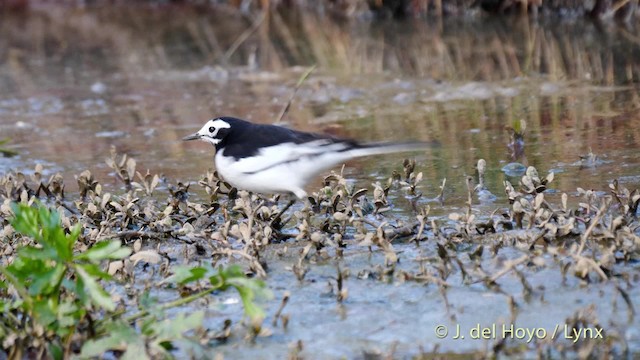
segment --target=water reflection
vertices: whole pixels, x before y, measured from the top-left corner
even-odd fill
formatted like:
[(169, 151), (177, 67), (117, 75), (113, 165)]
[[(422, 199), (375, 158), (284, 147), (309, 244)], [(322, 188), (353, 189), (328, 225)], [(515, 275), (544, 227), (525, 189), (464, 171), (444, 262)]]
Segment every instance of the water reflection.
[[(252, 18), (222, 9), (169, 5), (150, 8), (141, 6), (73, 9), (54, 7), (0, 14), (0, 89), (0, 128), (4, 136), (11, 136), (25, 166), (37, 158), (64, 168), (67, 178), (88, 167), (101, 176), (108, 170), (101, 165), (111, 145), (136, 157), (143, 168), (192, 181), (211, 165), (211, 151), (206, 145), (186, 147), (178, 140), (213, 115), (231, 114), (261, 122), (273, 122), (306, 65), (318, 64), (319, 68), (301, 88), (286, 121), (299, 129), (322, 131), (374, 141), (411, 139), (438, 140), (442, 146), (418, 157), (433, 192), (444, 177), (449, 178), (451, 197), (464, 191), (463, 175), (472, 173), (479, 157), (488, 160), (488, 185), (494, 193), (502, 193), (502, 167), (512, 160), (506, 128), (522, 118), (528, 123), (521, 163), (563, 173), (554, 182), (561, 191), (573, 191), (577, 186), (603, 188), (613, 177), (637, 175), (638, 162), (631, 152), (639, 146), (638, 93), (635, 84), (639, 74), (638, 47), (634, 38), (620, 28), (606, 32), (589, 23), (535, 24), (518, 20), (452, 21), (435, 24), (422, 21), (368, 23), (355, 21), (338, 23), (328, 18), (297, 12), (272, 12), (263, 18)], [(400, 155), (376, 161), (356, 161), (350, 169), (355, 177), (385, 176), (399, 165)], [(597, 168), (581, 169), (577, 160), (591, 150), (605, 160)]]

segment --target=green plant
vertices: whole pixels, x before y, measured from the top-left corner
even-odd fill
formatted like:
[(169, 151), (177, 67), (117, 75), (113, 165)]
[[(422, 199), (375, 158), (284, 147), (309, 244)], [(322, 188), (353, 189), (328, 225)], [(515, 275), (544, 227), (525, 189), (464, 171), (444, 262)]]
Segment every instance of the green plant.
[(74, 254), (74, 248), (81, 231), (81, 225), (75, 225), (67, 234), (61, 225), (59, 213), (40, 204), (35, 208), (22, 204), (11, 204), (14, 216), (10, 223), (19, 233), (32, 239), (34, 244), (21, 248), (13, 262), (5, 267), (0, 267), (0, 273), (18, 296), (0, 299), (0, 307), (7, 316), (3, 317), (2, 325), (7, 333), (12, 332), (14, 341), (9, 342), (12, 354), (16, 355), (25, 348), (38, 345), (29, 333), (34, 331), (43, 333), (43, 337), (48, 340), (48, 351), (53, 358), (61, 358), (65, 351), (64, 344), (68, 344), (77, 327), (91, 325), (86, 315), (95, 308), (111, 311), (115, 309), (115, 304), (109, 295), (99, 283), (99, 279), (110, 279), (109, 275), (100, 269), (99, 265), (102, 260), (123, 258), (130, 254), (130, 249), (122, 247), (119, 241), (107, 241), (98, 243), (85, 252)]
[[(148, 293), (140, 298), (140, 307), (144, 310), (120, 320), (107, 322), (99, 328), (102, 337), (86, 342), (82, 348), (81, 357), (90, 357), (97, 356), (109, 351), (122, 351), (124, 358), (148, 359), (161, 357), (168, 358), (172, 356), (169, 351), (179, 347), (182, 352), (187, 352), (193, 357), (206, 357), (206, 348), (201, 344), (206, 337), (200, 338), (196, 336), (204, 319), (204, 312), (198, 311), (187, 316), (180, 314), (172, 318), (166, 318), (166, 310), (186, 304), (209, 295), (215, 291), (222, 291), (232, 287), (240, 294), (246, 314), (251, 320), (254, 333), (258, 333), (264, 317), (264, 311), (253, 302), (258, 297), (266, 297), (270, 296), (262, 280), (246, 278), (240, 266), (234, 265), (224, 268), (215, 269), (209, 265), (196, 267), (176, 266), (173, 270), (174, 274), (161, 282), (183, 286), (189, 283), (197, 283), (203, 280), (208, 280), (203, 289), (191, 295), (166, 303), (158, 303), (156, 299), (150, 298)], [(137, 323), (140, 331), (135, 331), (129, 324)]]
[(265, 284), (262, 280), (256, 279), (250, 279), (246, 277), (241, 267), (237, 265), (233, 265), (226, 268), (220, 267), (217, 271), (209, 265), (204, 265), (197, 267), (178, 266), (174, 267), (174, 274), (165, 280), (165, 282), (181, 285), (202, 280), (204, 279), (209, 281), (210, 287), (202, 291), (191, 296), (192, 297), (200, 297), (217, 290), (226, 290), (229, 288), (235, 288), (240, 295), (245, 310), (245, 314), (253, 321), (259, 323), (264, 317), (264, 313), (262, 309), (255, 304), (255, 299), (260, 298), (269, 297), (270, 293), (265, 288)]
[(17, 155), (18, 153), (17, 151), (1, 147), (9, 142), (9, 139), (2, 139), (4, 140), (0, 140), (0, 155), (2, 155), (7, 157), (11, 157)]
[(88, 341), (83, 345), (80, 357), (87, 358), (99, 356), (109, 351), (117, 351), (122, 352), (122, 359), (136, 359), (171, 358), (171, 351), (177, 346), (184, 352), (188, 352), (200, 358), (204, 357), (205, 349), (196, 338), (184, 334), (200, 327), (204, 318), (204, 314), (201, 310), (188, 315), (180, 314), (173, 318), (159, 320), (154, 316), (145, 317), (141, 322), (140, 331), (131, 326), (127, 321), (119, 320), (108, 322), (104, 328), (104, 336), (97, 339)]
[(194, 335), (205, 317), (203, 312), (196, 312), (187, 316), (181, 315), (168, 318), (166, 310), (183, 305), (218, 291), (234, 288), (239, 292), (247, 315), (251, 318), (254, 329), (259, 328), (265, 313), (253, 302), (257, 297), (268, 295), (263, 281), (247, 278), (239, 265), (216, 269), (209, 265), (196, 267), (174, 267), (173, 275), (159, 283), (174, 288), (195, 282), (199, 291), (171, 302), (161, 303), (144, 296), (139, 299), (139, 312), (125, 317), (125, 309), (116, 309), (116, 304), (100, 283), (112, 277), (99, 268), (102, 261), (122, 259), (130, 255), (131, 250), (121, 245), (120, 241), (101, 241), (85, 251), (77, 251), (76, 247), (82, 228), (78, 223), (67, 231), (62, 227), (59, 213), (38, 203), (34, 206), (13, 203), (11, 224), (16, 231), (31, 240), (32, 244), (21, 248), (9, 266), (0, 266), (0, 308), (4, 315), (0, 319), (0, 338), (9, 358), (21, 358), (33, 354), (57, 359), (66, 358), (81, 349), (81, 357), (98, 356), (109, 351), (122, 351), (125, 357), (141, 357), (146, 358), (171, 357), (170, 351), (176, 347), (193, 354), (204, 354), (205, 349)]

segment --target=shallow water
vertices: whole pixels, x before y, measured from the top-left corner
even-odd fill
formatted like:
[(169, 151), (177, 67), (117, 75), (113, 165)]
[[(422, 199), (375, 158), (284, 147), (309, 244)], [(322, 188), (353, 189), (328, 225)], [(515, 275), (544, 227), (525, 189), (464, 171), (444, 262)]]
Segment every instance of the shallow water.
[[(430, 25), (423, 21), (400, 23), (337, 22), (300, 13), (272, 13), (235, 52), (224, 54), (251, 24), (245, 17), (220, 11), (160, 6), (153, 9), (136, 7), (97, 9), (44, 8), (0, 15), (0, 139), (8, 137), (20, 156), (0, 159), (0, 173), (16, 170), (27, 172), (41, 162), (48, 173), (62, 172), (69, 187), (81, 170), (90, 169), (103, 184), (120, 187), (104, 162), (111, 146), (136, 158), (139, 170), (165, 174), (170, 179), (195, 182), (212, 165), (213, 149), (204, 143), (183, 143), (180, 139), (198, 129), (209, 117), (230, 115), (273, 124), (301, 75), (312, 63), (319, 66), (299, 90), (283, 123), (296, 128), (371, 141), (423, 140), (439, 143), (423, 153), (412, 154), (424, 176), (420, 205), (437, 196), (442, 179), (447, 178), (445, 206), (433, 206), (436, 215), (464, 208), (466, 197), (465, 175), (474, 175), (478, 158), (487, 160), (486, 186), (498, 199), (474, 205), (479, 214), (505, 205), (502, 167), (513, 162), (535, 166), (541, 173), (556, 172), (550, 194), (567, 192), (576, 203), (577, 186), (607, 192), (609, 183), (617, 178), (630, 189), (640, 186), (640, 159), (637, 155), (640, 138), (638, 47), (623, 29), (602, 30), (589, 23), (561, 24), (506, 23), (494, 20), (458, 22)], [(341, 306), (327, 290), (337, 271), (333, 262), (316, 264), (301, 284), (290, 271), (297, 257), (272, 257), (268, 281), (277, 298), (265, 306), (272, 316), (285, 289), (292, 293), (286, 311), (292, 318), (286, 331), (276, 326), (272, 336), (258, 339), (256, 345), (246, 346), (239, 337), (215, 349), (231, 357), (283, 358), (297, 339), (304, 342), (304, 353), (314, 357), (364, 357), (364, 352), (392, 352), (404, 357), (439, 346), (440, 351), (471, 353), (490, 347), (493, 341), (437, 340), (433, 328), (439, 324), (469, 329), (476, 325), (510, 321), (507, 297), (478, 286), (459, 286), (461, 279), (453, 277), (447, 307), (436, 286), (362, 279), (355, 276), (384, 263), (383, 254), (349, 246), (344, 262), (352, 275), (345, 281), (350, 295)], [(634, 353), (640, 351), (639, 320), (627, 321), (627, 312), (613, 284), (581, 288), (571, 281), (563, 285), (556, 259), (544, 259), (552, 265), (542, 271), (525, 272), (533, 288), (544, 287), (529, 303), (522, 299), (520, 280), (510, 274), (501, 279), (501, 287), (521, 305), (516, 326), (551, 329), (578, 310), (595, 303), (599, 320), (619, 330)], [(362, 188), (374, 181), (386, 181), (393, 170), (402, 171), (403, 154), (351, 161), (344, 172)], [(430, 242), (417, 250), (414, 245), (396, 244), (401, 253), (400, 267), (416, 269), (415, 257), (435, 255), (435, 247)], [(527, 124), (522, 155), (512, 153), (506, 128), (522, 118)], [(238, 321), (242, 308), (233, 300), (221, 312)], [(496, 257), (484, 254), (483, 266), (496, 269)], [(506, 247), (499, 254), (508, 258), (518, 258), (518, 250)], [(399, 213), (409, 216), (409, 205), (398, 201)], [(598, 157), (593, 163), (579, 160), (591, 151)], [(212, 315), (210, 326), (219, 326), (223, 319)], [(640, 298), (637, 285), (631, 298)], [(289, 243), (291, 255), (298, 245)]]

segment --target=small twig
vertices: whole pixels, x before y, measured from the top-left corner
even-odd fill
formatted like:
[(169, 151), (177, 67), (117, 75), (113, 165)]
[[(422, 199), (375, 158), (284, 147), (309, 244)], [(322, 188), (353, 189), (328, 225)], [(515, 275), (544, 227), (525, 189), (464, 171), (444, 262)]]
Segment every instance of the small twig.
[(538, 228), (530, 228), (532, 229), (514, 230), (508, 230), (500, 232), (485, 234), (476, 234), (471, 237), (471, 240), (485, 243), (498, 242), (506, 243), (513, 242), (525, 242), (532, 245), (546, 234), (545, 230)]
[(508, 261), (504, 269), (493, 275), (490, 279), (491, 282), (494, 282), (499, 278), (503, 276), (514, 269), (515, 269), (515, 267), (529, 260), (529, 256), (527, 255), (523, 255), (523, 256), (519, 258), (514, 260)]
[(215, 251), (210, 255), (223, 255), (228, 256), (235, 255), (239, 255), (246, 259), (250, 261), (254, 260), (252, 256), (241, 250), (227, 249), (223, 249), (219, 251)]
[(439, 288), (439, 292), (441, 295), (443, 299), (447, 313), (450, 317), (452, 317), (451, 312), (451, 305), (448, 299), (447, 292), (447, 287), (442, 285), (439, 285), (438, 288)]
[(602, 280), (608, 280), (608, 277), (600, 267), (593, 259), (578, 255), (574, 258), (580, 258), (584, 259), (591, 268), (600, 276)]
[(222, 57), (223, 63), (228, 62), (231, 56), (235, 53), (242, 43), (244, 43), (262, 24), (266, 18), (268, 12), (263, 11), (258, 19), (252, 24), (251, 28), (246, 30), (238, 37), (227, 51), (226, 51)]
[(615, 286), (623, 298), (627, 305), (631, 314), (631, 315), (635, 315), (635, 309), (632, 302), (630, 297), (628, 293), (618, 285)]
[(617, 4), (612, 5), (611, 12), (611, 13), (615, 13), (616, 12), (621, 8), (628, 4), (629, 2), (629, 0), (621, 0), (616, 3)]
[(274, 318), (272, 324), (274, 327), (277, 326), (277, 322), (280, 317), (283, 310), (287, 304), (290, 297), (290, 295), (289, 291), (285, 291), (284, 295), (279, 308), (274, 316)]
[(425, 228), (426, 224), (426, 218), (425, 218), (421, 221), (419, 221), (419, 226), (418, 230), (415, 235), (410, 239), (410, 243), (411, 241), (415, 241), (417, 245), (418, 245), (420, 241), (423, 237), (423, 232)]
[(130, 231), (123, 231), (116, 233), (106, 235), (99, 238), (95, 241), (101, 241), (119, 238), (126, 240), (137, 237), (142, 238), (161, 238), (169, 234), (170, 236), (171, 231), (166, 232), (140, 231), (132, 230)]
[(411, 224), (399, 227), (392, 224), (382, 223), (382, 224), (374, 222), (365, 218), (357, 218), (357, 221), (360, 221), (375, 228), (385, 225), (385, 226), (389, 226), (393, 229), (384, 230), (384, 234), (388, 239), (392, 240), (397, 237), (404, 237), (414, 235), (414, 230), (420, 226), (419, 220)]
[(253, 256), (249, 254), (244, 250), (226, 249), (221, 250), (212, 252), (212, 256), (217, 255), (221, 255), (229, 257), (232, 255), (238, 255), (250, 261), (252, 265), (256, 266), (256, 273), (259, 277), (266, 278), (266, 272), (258, 260)]
[(474, 283), (478, 283), (487, 280), (491, 281), (489, 282), (494, 282), (501, 277), (505, 275), (511, 271), (517, 266), (529, 260), (529, 255), (524, 255), (519, 258), (514, 260), (506, 261), (506, 264), (504, 268), (487, 279), (487, 278), (480, 279), (473, 282)]
[(60, 202), (59, 200), (59, 204), (72, 214), (77, 216), (80, 215), (81, 215), (79, 211), (78, 210), (73, 208), (66, 202), (61, 200)]
[[(204, 290), (186, 297), (180, 298), (176, 300), (163, 304), (159, 306), (153, 310), (161, 311), (186, 304), (187, 304), (196, 300), (204, 297), (210, 294), (215, 291), (220, 289), (220, 286), (214, 286), (214, 287)], [(127, 323), (130, 323), (149, 314), (149, 310), (142, 310), (142, 311), (127, 317), (123, 320)]]
[(432, 275), (427, 274), (423, 275), (414, 275), (412, 276), (413, 280), (430, 282), (446, 288), (448, 287), (452, 287), (452, 285), (440, 278), (434, 276)]
[(473, 183), (473, 179), (471, 176), (467, 176), (466, 181), (467, 189), (468, 191), (467, 208), (468, 206), (466, 215), (467, 221), (471, 217), (472, 211), (473, 199), (473, 195), (476, 191), (478, 187), (474, 187)]
[(254, 220), (259, 210), (264, 206), (265, 202), (265, 200), (261, 200), (253, 210), (251, 213), (252, 214), (247, 214), (249, 218), (248, 219), (248, 225), (249, 229), (252, 229)]
[(437, 198), (436, 198), (441, 206), (445, 205), (444, 204), (444, 194), (446, 182), (446, 178), (444, 178), (440, 187), (440, 192)]
[(315, 64), (305, 71), (299, 79), (287, 102), (281, 111), (277, 118), (276, 123), (280, 123), (285, 115), (288, 111), (293, 100), (297, 92), (300, 87), (313, 71), (316, 69), (317, 65)]
[(600, 220), (604, 214), (610, 203), (611, 197), (606, 197), (608, 198), (603, 199), (603, 204), (598, 210), (596, 216), (592, 220), (588, 227), (585, 231), (581, 238), (581, 242), (579, 247), (575, 255), (580, 256), (586, 244), (588, 238), (591, 234), (594, 228), (600, 221)]
[[(362, 222), (375, 228), (379, 227), (381, 225), (378, 223), (376, 223), (363, 217), (362, 218), (358, 218), (357, 220)], [(394, 225), (389, 225), (392, 226)]]
[(295, 204), (295, 199), (292, 199), (269, 223), (269, 227), (273, 228), (273, 225), (279, 221), (284, 213), (294, 204)]

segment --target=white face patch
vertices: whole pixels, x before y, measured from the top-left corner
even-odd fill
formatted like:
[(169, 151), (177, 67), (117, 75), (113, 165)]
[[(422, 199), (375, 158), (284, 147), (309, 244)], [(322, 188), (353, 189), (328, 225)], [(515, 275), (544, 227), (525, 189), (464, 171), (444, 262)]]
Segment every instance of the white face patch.
[(221, 119), (211, 119), (196, 133), (201, 136), (200, 139), (207, 142), (211, 143), (214, 145), (218, 144), (222, 139), (216, 137), (221, 129), (227, 129), (231, 127), (229, 123)]

